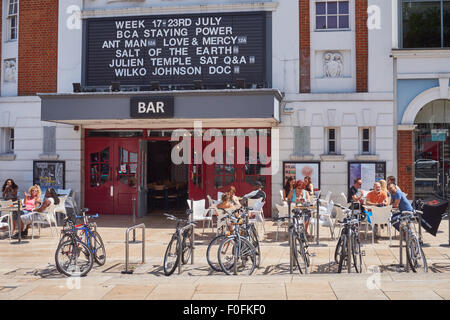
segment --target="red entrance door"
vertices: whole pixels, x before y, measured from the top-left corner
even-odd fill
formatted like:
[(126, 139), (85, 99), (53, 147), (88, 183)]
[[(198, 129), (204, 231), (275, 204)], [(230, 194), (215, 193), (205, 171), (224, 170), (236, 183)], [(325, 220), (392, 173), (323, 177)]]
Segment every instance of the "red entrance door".
[(210, 165), (205, 165), (206, 176), (205, 179), (206, 194), (211, 196), (213, 199), (217, 199), (218, 192), (227, 192), (232, 185), (236, 188), (236, 192), (238, 196), (242, 196), (253, 191), (258, 180), (263, 186), (263, 190), (266, 194), (266, 198), (264, 208), (264, 214), (267, 218), (271, 216), (271, 175), (267, 174), (264, 169), (270, 167), (266, 157), (270, 157), (270, 137), (266, 137), (267, 139), (265, 143), (260, 144), (259, 140), (254, 137), (247, 137), (241, 139), (239, 136), (232, 138), (234, 143), (224, 143), (223, 154), (218, 157), (224, 160), (222, 164), (215, 163)]
[(86, 139), (86, 179), (85, 190), (86, 206), (93, 212), (97, 212), (101, 214), (123, 214), (128, 215), (132, 214), (132, 197), (137, 198), (137, 182), (138, 154), (138, 139), (94, 139)]

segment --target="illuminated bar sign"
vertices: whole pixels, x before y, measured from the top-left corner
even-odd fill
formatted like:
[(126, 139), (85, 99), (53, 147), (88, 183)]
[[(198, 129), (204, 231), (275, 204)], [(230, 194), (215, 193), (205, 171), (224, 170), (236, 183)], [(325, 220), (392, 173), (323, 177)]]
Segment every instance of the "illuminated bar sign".
[(174, 114), (174, 98), (165, 96), (166, 97), (134, 97), (130, 99), (130, 114), (131, 118), (173, 118)]
[(223, 86), (235, 84), (237, 79), (244, 79), (248, 86), (255, 84), (260, 85), (267, 81), (266, 72), (267, 47), (269, 43), (266, 38), (267, 13), (234, 13), (163, 16), (148, 16), (86, 19), (84, 30), (85, 51), (84, 60), (84, 84), (88, 86), (109, 86), (112, 81), (120, 81), (120, 85), (149, 85), (153, 81), (158, 81), (160, 85), (180, 86), (185, 85), (188, 90), (194, 84), (194, 80), (201, 80), (202, 86)]

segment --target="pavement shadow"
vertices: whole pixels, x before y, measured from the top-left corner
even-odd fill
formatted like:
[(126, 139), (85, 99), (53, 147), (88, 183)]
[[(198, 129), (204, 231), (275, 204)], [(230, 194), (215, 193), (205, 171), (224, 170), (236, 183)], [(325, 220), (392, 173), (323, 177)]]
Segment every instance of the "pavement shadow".
[[(289, 263), (282, 263), (274, 265), (269, 265), (265, 267), (263, 272), (261, 273), (264, 275), (269, 275), (267, 274), (274, 275), (289, 275), (290, 273), (290, 267)], [(293, 270), (295, 271), (296, 269), (294, 266)]]
[(434, 273), (441, 273), (450, 272), (450, 263), (433, 263), (432, 265), (427, 268)]
[(40, 269), (36, 269), (32, 271), (25, 273), (29, 275), (37, 276), (44, 279), (60, 279), (65, 278), (67, 277), (63, 274), (62, 274), (57, 270), (56, 265), (49, 264), (47, 267)]

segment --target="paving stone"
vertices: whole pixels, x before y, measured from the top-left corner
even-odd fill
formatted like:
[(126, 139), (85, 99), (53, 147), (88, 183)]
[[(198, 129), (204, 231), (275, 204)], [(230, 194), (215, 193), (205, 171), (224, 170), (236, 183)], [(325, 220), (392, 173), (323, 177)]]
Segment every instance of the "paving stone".
[(384, 291), (384, 292), (388, 297), (389, 299), (394, 300), (442, 300), (444, 299), (433, 291), (432, 290), (422, 289), (423, 290), (411, 291)]

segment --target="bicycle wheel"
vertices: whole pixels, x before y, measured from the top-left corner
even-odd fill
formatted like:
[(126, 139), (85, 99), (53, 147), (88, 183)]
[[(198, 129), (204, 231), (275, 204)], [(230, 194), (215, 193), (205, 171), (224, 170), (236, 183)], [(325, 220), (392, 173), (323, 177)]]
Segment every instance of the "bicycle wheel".
[(206, 254), (207, 261), (209, 265), (214, 271), (221, 272), (223, 271), (219, 263), (218, 256), (218, 250), (221, 243), (226, 237), (225, 235), (218, 235), (210, 242), (207, 249)]
[(352, 252), (353, 262), (355, 269), (357, 273), (362, 273), (362, 258), (361, 245), (359, 240), (355, 233), (352, 236)]
[(305, 234), (306, 233), (301, 233), (301, 239), (303, 243), (303, 247), (305, 252), (305, 260), (308, 268), (309, 266), (310, 268), (311, 260), (310, 262), (309, 247), (308, 241)]
[(93, 263), (93, 257), (92, 253), (86, 244), (80, 241), (69, 240), (59, 244), (55, 253), (55, 261), (57, 270), (67, 276), (84, 276), (92, 269)]
[(345, 264), (347, 260), (347, 237), (345, 236), (341, 236), (342, 241), (341, 244), (341, 249), (339, 252), (339, 256), (338, 273), (342, 273), (342, 269)]
[(250, 241), (254, 247), (255, 248), (256, 260), (256, 267), (259, 268), (260, 266), (261, 258), (261, 254), (259, 242), (257, 232), (255, 227), (253, 224), (250, 226), (249, 233)]
[(182, 248), (182, 264), (187, 264), (191, 256), (192, 252), (193, 245), (192, 240), (192, 228), (190, 228), (186, 230), (183, 235)]
[(351, 272), (352, 264), (353, 257), (352, 259), (352, 250), (353, 252), (352, 244), (352, 240), (353, 234), (350, 234), (351, 231), (349, 229), (348, 233), (349, 232), (347, 239), (347, 249), (346, 247), (347, 253), (347, 271), (350, 275)]
[(308, 272), (308, 264), (306, 256), (306, 254), (303, 241), (301, 239), (298, 235), (294, 237), (293, 247), (294, 251), (294, 259), (299, 270), (301, 274), (305, 273), (306, 275)]
[(342, 241), (343, 236), (341, 235), (338, 240), (335, 251), (334, 255), (334, 259), (337, 265), (339, 262), (339, 261), (342, 249)]
[[(238, 241), (235, 237), (229, 237), (222, 242), (219, 248), (218, 253), (219, 263), (224, 272), (229, 275), (233, 273), (238, 274), (244, 274), (251, 275), (256, 267), (256, 254), (254, 246), (250, 242), (244, 238), (240, 238)], [(238, 248), (239, 242), (240, 240), (240, 248)]]
[(178, 252), (179, 240), (177, 236), (173, 236), (167, 247), (164, 258), (163, 269), (164, 269), (164, 273), (166, 276), (170, 276), (175, 270), (178, 265), (180, 258), (178, 254)]
[(90, 241), (89, 243), (92, 251), (94, 255), (94, 259), (97, 264), (101, 266), (105, 264), (106, 260), (106, 252), (104, 244), (101, 237), (98, 233), (97, 231), (91, 231), (92, 235), (90, 237)]
[(427, 262), (422, 248), (417, 237), (413, 234), (409, 239), (406, 247), (407, 259), (410, 267), (413, 272), (422, 271), (427, 273)]

